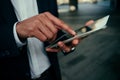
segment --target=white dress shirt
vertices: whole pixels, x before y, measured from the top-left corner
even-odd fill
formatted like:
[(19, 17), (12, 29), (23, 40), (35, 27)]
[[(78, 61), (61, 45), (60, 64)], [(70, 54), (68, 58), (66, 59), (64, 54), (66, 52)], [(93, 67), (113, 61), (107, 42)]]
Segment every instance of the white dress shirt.
[[(28, 50), (28, 57), (29, 59), (31, 76), (33, 79), (36, 78), (40, 77), (41, 73), (42, 74), (48, 67), (49, 69), (50, 63), (47, 56), (45, 51), (43, 42), (42, 42), (36, 38), (28, 38), (27, 40), (28, 44), (27, 42)], [(38, 14), (38, 9), (36, 0), (28, 0), (30, 1), (26, 0), (11, 0), (12, 3), (14, 7), (14, 10), (18, 19), (18, 21), (21, 21), (28, 18)], [(17, 21), (14, 25), (14, 29), (13, 31), (16, 42), (18, 46), (19, 47), (21, 47), (26, 44), (24, 43), (22, 43), (19, 39), (16, 32), (16, 25)]]

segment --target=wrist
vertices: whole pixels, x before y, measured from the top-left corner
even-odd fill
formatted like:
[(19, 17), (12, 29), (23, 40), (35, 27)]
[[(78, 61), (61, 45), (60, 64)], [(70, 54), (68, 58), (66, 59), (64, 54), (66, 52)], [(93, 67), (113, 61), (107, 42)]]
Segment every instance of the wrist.
[(26, 44), (26, 38), (21, 38), (17, 33), (16, 28), (16, 24), (19, 22), (16, 22), (13, 27), (13, 32), (15, 40), (16, 43), (18, 47), (20, 47)]

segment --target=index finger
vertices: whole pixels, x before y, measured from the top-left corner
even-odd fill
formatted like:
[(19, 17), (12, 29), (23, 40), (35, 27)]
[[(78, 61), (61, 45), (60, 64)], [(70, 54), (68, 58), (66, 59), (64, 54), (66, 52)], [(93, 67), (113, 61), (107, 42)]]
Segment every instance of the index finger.
[(85, 26), (89, 26), (94, 23), (94, 20), (89, 20), (85, 25)]
[(62, 29), (66, 31), (72, 35), (76, 35), (76, 32), (69, 26), (59, 19), (51, 14), (52, 13), (46, 12), (45, 11), (45, 15), (56, 25), (61, 29)]

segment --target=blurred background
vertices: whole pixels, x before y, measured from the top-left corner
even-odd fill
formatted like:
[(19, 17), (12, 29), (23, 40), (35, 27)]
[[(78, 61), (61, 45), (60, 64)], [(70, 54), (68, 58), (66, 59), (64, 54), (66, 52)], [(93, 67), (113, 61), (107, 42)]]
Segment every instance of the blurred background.
[(64, 56), (62, 52), (58, 53), (58, 55), (62, 77), (63, 80), (120, 80), (120, 23), (119, 25), (120, 17), (120, 6), (119, 4), (120, 0), (57, 0), (58, 6), (59, 18), (65, 22), (69, 25), (74, 29), (80, 28), (81, 27), (89, 20), (95, 20), (103, 17), (107, 15), (110, 15), (110, 17), (107, 23), (107, 28), (104, 30), (97, 32), (96, 33), (89, 36), (82, 40), (81, 40), (80, 44), (76, 47), (76, 50), (68, 55)]

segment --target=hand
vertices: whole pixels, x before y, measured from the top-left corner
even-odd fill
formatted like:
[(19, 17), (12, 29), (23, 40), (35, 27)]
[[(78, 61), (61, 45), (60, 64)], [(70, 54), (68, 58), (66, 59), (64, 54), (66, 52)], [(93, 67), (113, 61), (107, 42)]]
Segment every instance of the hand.
[[(62, 50), (63, 51), (67, 53), (71, 52), (72, 47), (74, 47), (78, 45), (80, 41), (80, 39), (74, 39), (69, 46), (65, 44), (61, 41), (58, 42), (58, 44), (59, 48), (55, 49), (57, 48), (47, 48), (46, 50), (49, 52), (58, 52)], [(85, 25), (85, 26), (89, 26), (95, 22), (92, 20), (88, 21)]]
[(55, 40), (56, 36), (57, 33), (59, 29), (62, 29), (66, 31), (72, 35), (73, 35), (77, 34), (67, 25), (62, 21), (54, 16), (50, 13), (49, 12), (46, 12), (42, 13), (38, 15), (32, 17), (22, 21), (18, 23), (17, 22), (16, 29), (17, 33), (20, 38), (25, 39), (29, 37), (35, 37), (44, 42), (46, 41), (50, 42)]

